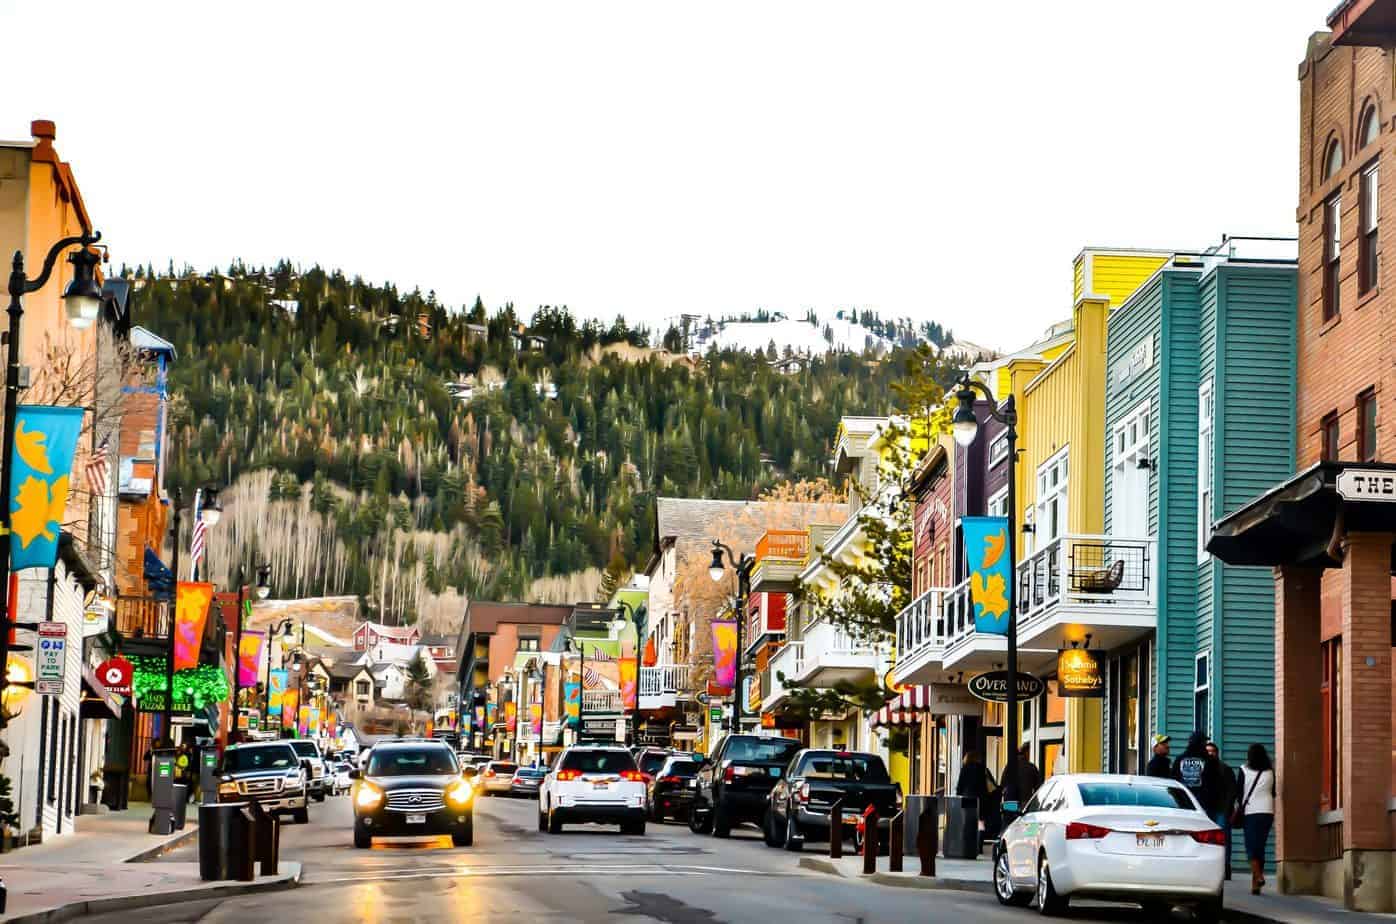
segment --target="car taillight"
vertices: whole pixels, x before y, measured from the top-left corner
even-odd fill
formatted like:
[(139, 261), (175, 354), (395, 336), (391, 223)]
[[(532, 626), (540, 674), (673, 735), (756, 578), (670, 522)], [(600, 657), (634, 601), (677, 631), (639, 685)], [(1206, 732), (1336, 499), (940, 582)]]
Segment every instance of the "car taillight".
[(731, 782), (735, 780), (736, 775), (734, 767), (729, 766), (724, 769), (723, 778), (724, 782)]
[(808, 783), (802, 783), (796, 792), (796, 799), (802, 803), (808, 803), (810, 796), (810, 788)]
[(1225, 846), (1226, 842), (1226, 832), (1219, 828), (1191, 832), (1192, 839), (1200, 843), (1221, 846)]
[(557, 772), (557, 779), (560, 781), (570, 781), (578, 779), (582, 776), (581, 771), (573, 769), (561, 770)]
[(1071, 822), (1066, 826), (1065, 835), (1066, 840), (1089, 839), (1098, 839), (1103, 838), (1114, 832), (1110, 829), (1105, 827), (1079, 822)]
[(496, 774), (494, 770), (487, 769), (484, 773), (484, 777), (489, 778), (496, 776)]
[(646, 776), (641, 772), (637, 770), (623, 770), (620, 775), (623, 780), (631, 781), (646, 782)]
[(682, 781), (680, 777), (673, 775), (667, 775), (659, 778), (658, 782), (668, 784), (678, 784)]

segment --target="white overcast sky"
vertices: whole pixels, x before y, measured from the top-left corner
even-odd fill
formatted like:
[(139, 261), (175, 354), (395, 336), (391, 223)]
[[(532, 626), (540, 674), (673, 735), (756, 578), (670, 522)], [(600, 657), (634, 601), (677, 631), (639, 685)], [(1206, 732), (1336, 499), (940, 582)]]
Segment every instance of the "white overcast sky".
[(50, 118), (116, 261), (208, 265), (290, 258), (436, 292), (448, 303), (569, 304), (578, 314), (655, 320), (681, 312), (853, 307), (944, 322), (963, 338), (1013, 348), (1070, 310), (1070, 261), (1083, 245), (1202, 247), (1225, 233), (1293, 234), (1297, 191), (1297, 62), (1335, 0), (1075, 0), (772, 2), (370, 2), (110, 3), (0, 0), (0, 138), (27, 138), (30, 118)]

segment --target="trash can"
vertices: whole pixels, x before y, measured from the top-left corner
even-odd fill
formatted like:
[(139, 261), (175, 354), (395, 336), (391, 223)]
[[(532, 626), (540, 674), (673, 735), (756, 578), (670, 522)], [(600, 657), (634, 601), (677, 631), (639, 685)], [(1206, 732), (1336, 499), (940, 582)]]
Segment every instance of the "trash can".
[(198, 853), (201, 880), (210, 881), (235, 879), (234, 850), (238, 835), (236, 830), (242, 826), (241, 811), (247, 803), (226, 803), (214, 805), (199, 805)]
[(943, 840), (942, 855), (947, 858), (968, 859), (978, 858), (980, 854), (979, 815), (979, 802), (975, 798), (946, 796), (942, 803), (946, 820)]
[(189, 788), (186, 784), (176, 783), (171, 786), (173, 794), (173, 803), (171, 807), (173, 820), (173, 830), (183, 830), (186, 824)]
[(922, 814), (928, 808), (932, 810), (934, 823), (939, 824), (939, 812), (938, 797), (927, 795), (911, 795), (904, 798), (904, 828), (903, 849), (906, 856), (918, 856), (918, 839)]

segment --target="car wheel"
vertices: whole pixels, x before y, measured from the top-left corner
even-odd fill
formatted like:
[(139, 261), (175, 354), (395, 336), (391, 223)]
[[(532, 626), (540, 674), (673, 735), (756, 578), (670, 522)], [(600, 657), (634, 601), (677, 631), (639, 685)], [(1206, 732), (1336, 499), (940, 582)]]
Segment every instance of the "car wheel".
[(355, 826), (354, 833), (354, 847), (360, 849), (367, 849), (371, 847), (372, 843), (372, 838), (369, 833)]
[(993, 870), (993, 885), (995, 894), (1000, 904), (1019, 907), (1026, 905), (1029, 899), (1027, 894), (1016, 889), (1013, 885), (1006, 851), (997, 850)]
[(713, 821), (711, 812), (701, 812), (696, 805), (690, 809), (689, 826), (692, 833), (703, 835), (709, 834), (712, 831)]
[(547, 817), (540, 801), (540, 804), (538, 814), (538, 832), (546, 833), (548, 828)]
[(308, 808), (302, 807), (303, 808), (294, 809), (292, 814), (294, 821), (298, 824), (309, 824)]
[(719, 838), (730, 838), (731, 824), (728, 814), (720, 800), (714, 806), (711, 814), (712, 836)]
[(452, 834), (452, 840), (453, 846), (460, 847), (468, 847), (473, 845), (473, 818)]
[(313, 796), (314, 801), (321, 803), (325, 801), (326, 797), (324, 791), (322, 790), (312, 795)]
[(785, 826), (783, 845), (787, 851), (798, 852), (802, 850), (804, 842), (804, 836), (793, 813), (788, 813)]
[(563, 829), (563, 824), (560, 816), (555, 809), (550, 809), (548, 815), (548, 834), (560, 834)]
[(763, 819), (762, 830), (764, 843), (768, 847), (774, 848), (782, 846), (777, 838), (775, 827), (775, 817), (769, 805)]
[(1193, 919), (1201, 924), (1215, 924), (1222, 919), (1223, 909), (1223, 897), (1219, 895), (1196, 905), (1193, 909)]
[(1057, 894), (1053, 885), (1050, 872), (1050, 867), (1045, 852), (1039, 858), (1038, 868), (1037, 885), (1035, 893), (1035, 901), (1038, 912), (1044, 916), (1055, 916), (1064, 912), (1068, 904), (1068, 899)]
[(621, 827), (621, 834), (629, 836), (643, 836), (645, 833), (646, 824), (643, 819), (635, 822), (622, 822)]
[(651, 803), (649, 810), (649, 819), (657, 823), (662, 823), (664, 818), (662, 810), (655, 804)]

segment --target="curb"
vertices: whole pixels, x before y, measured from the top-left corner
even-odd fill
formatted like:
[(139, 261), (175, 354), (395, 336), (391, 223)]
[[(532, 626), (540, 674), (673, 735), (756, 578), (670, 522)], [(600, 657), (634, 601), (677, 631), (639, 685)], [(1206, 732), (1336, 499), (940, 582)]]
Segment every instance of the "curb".
[(930, 890), (948, 890), (974, 892), (992, 894), (992, 885), (989, 881), (936, 877), (927, 877), (900, 875), (884, 872), (848, 877), (837, 868), (835, 864), (827, 860), (808, 857), (802, 857), (798, 864), (800, 868), (856, 881), (865, 881), (884, 886)]
[(8, 924), (55, 924), (94, 914), (137, 909), (296, 888), (300, 885), (303, 868), (299, 866), (293, 874), (284, 874), (278, 878), (258, 883), (230, 882), (173, 892), (146, 893), (80, 901), (3, 919)]
[(121, 862), (134, 863), (146, 862), (157, 859), (186, 845), (197, 838), (198, 826), (193, 826), (191, 829), (156, 846), (145, 850), (126, 858)]

